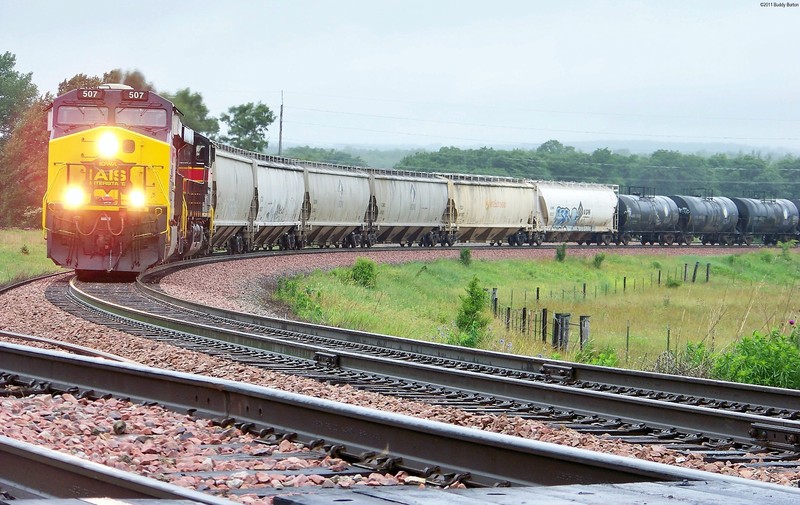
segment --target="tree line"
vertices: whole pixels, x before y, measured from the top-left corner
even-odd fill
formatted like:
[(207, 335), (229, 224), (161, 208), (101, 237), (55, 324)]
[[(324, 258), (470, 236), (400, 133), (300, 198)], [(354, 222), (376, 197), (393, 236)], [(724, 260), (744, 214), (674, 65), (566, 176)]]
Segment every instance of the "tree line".
[(455, 172), (535, 179), (617, 184), (623, 192), (631, 191), (665, 195), (692, 194), (715, 196), (799, 199), (800, 195), (800, 157), (788, 155), (779, 158), (765, 157), (757, 153), (719, 154), (704, 156), (661, 149), (647, 155), (615, 153), (604, 147), (591, 153), (581, 152), (556, 140), (549, 140), (533, 150), (460, 149), (456, 147), (445, 147), (436, 152), (421, 152), (404, 157), (394, 168), (428, 172)]

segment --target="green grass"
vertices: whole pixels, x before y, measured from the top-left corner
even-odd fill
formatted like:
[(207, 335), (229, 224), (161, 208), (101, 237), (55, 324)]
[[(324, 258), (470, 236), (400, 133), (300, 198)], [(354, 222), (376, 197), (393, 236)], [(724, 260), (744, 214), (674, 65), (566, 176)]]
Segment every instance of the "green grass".
[(5, 285), (15, 280), (31, 277), (60, 270), (46, 255), (46, 244), (41, 230), (2, 229), (0, 233), (0, 285)]
[[(592, 348), (616, 351), (621, 366), (649, 368), (667, 348), (675, 352), (690, 342), (701, 343), (715, 353), (728, 349), (740, 338), (756, 331), (768, 333), (774, 328), (782, 328), (789, 319), (797, 319), (800, 308), (794, 301), (799, 291), (800, 258), (794, 250), (766, 249), (761, 251), (714, 257), (629, 256), (606, 253), (603, 259), (567, 257), (563, 260), (472, 262), (468, 265), (456, 260), (378, 266), (375, 288), (368, 289), (340, 281), (342, 273), (320, 272), (294, 280), (296, 292), (305, 293), (305, 306), (312, 299), (313, 310), (296, 310), (299, 317), (330, 325), (419, 339), (444, 342), (453, 334), (456, 315), (470, 279), (476, 275), (484, 289), (498, 288), (499, 306), (520, 309), (524, 304), (533, 315), (547, 307), (550, 317), (557, 312), (571, 313), (575, 324), (581, 314), (591, 316)], [(537, 335), (525, 335), (506, 330), (502, 319), (493, 319), (487, 348), (531, 355), (554, 356), (554, 351)], [(574, 357), (577, 353), (578, 327), (572, 327), (571, 346), (564, 357)], [(276, 295), (291, 304), (292, 295), (284, 290)], [(696, 261), (700, 263), (695, 284), (691, 280)], [(710, 283), (705, 281), (706, 263), (710, 265)], [(684, 265), (688, 265), (688, 280), (683, 280)], [(661, 270), (661, 286), (657, 281)], [(624, 290), (623, 278), (628, 279)]]

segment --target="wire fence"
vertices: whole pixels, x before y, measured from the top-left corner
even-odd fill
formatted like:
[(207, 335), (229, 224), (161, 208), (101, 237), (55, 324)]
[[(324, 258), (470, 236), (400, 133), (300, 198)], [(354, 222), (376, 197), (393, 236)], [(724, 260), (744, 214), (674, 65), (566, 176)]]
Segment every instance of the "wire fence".
[[(536, 288), (524, 291), (522, 307), (514, 308), (514, 290), (510, 295), (510, 305), (500, 306), (497, 288), (492, 288), (490, 294), (491, 311), (496, 319), (502, 319), (505, 327), (509, 331), (534, 338), (540, 338), (545, 344), (549, 341), (552, 347), (561, 351), (567, 351), (569, 344), (571, 329), (578, 328), (578, 345), (580, 350), (584, 349), (590, 339), (590, 315), (580, 315), (577, 322), (573, 320), (570, 313), (552, 312), (547, 308), (540, 308), (541, 300), (584, 300), (591, 295), (595, 298), (628, 291), (670, 284), (676, 281), (697, 283), (701, 262), (696, 262), (690, 274), (690, 265), (685, 262), (682, 272), (679, 267), (665, 275), (662, 270), (652, 272), (649, 278), (630, 278), (626, 276), (614, 280), (613, 285), (609, 282), (591, 286), (587, 283), (575, 284), (571, 290), (564, 288), (560, 290)], [(706, 263), (704, 282), (710, 282), (710, 263)], [(529, 307), (529, 295), (537, 308)], [(630, 335), (629, 327), (626, 343)]]

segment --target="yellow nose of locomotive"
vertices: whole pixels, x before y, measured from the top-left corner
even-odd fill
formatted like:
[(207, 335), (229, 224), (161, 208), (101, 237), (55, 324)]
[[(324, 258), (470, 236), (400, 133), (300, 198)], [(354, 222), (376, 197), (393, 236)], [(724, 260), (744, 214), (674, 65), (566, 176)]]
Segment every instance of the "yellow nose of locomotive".
[(158, 261), (164, 254), (161, 250), (168, 228), (171, 151), (169, 144), (144, 134), (117, 126), (104, 125), (52, 139), (49, 151), (48, 191), (45, 197), (44, 227), (48, 234), (49, 254), (56, 263), (77, 269), (138, 271)]
[(161, 189), (168, 187), (169, 179), (163, 167), (169, 166), (169, 146), (153, 139), (119, 127), (105, 126), (52, 140), (50, 147), (50, 188), (48, 192), (48, 203), (67, 209), (92, 208), (129, 208), (134, 211), (143, 210), (149, 206), (167, 205), (167, 197)]

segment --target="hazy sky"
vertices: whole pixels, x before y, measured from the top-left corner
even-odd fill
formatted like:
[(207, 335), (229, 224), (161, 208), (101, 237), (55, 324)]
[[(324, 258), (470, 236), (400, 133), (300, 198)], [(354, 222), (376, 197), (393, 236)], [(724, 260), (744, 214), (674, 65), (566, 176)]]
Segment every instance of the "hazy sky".
[[(337, 144), (495, 146), (522, 143), (537, 145), (547, 140), (651, 140), (669, 142), (723, 142), (800, 150), (800, 7), (770, 7), (758, 0), (674, 1), (399, 0), (187, 1), (107, 1), (0, 0), (0, 51), (16, 54), (18, 71), (31, 72), (40, 92), (55, 92), (60, 81), (79, 73), (99, 75), (113, 68), (141, 71), (158, 89), (172, 92), (185, 87), (202, 94), (213, 116), (239, 104), (259, 100), (277, 112), (284, 92), (284, 143), (329, 146)], [(277, 120), (270, 130), (270, 146), (278, 146)]]

